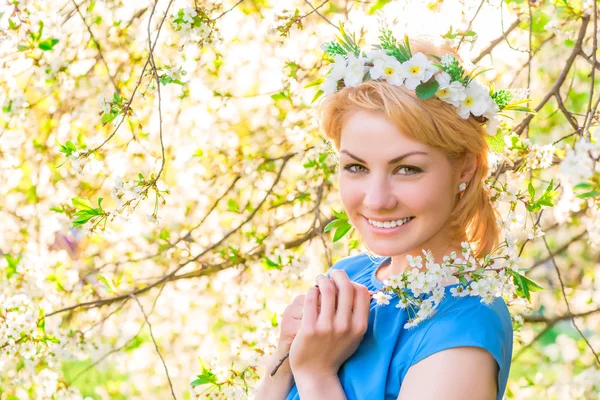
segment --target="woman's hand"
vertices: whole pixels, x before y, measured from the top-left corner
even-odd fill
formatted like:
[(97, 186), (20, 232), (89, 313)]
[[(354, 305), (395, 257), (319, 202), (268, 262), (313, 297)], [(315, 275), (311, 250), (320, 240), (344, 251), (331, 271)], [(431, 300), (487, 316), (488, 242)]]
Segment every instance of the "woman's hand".
[[(285, 356), (289, 351), (293, 341), (296, 336), (301, 324), (304, 303), (306, 295), (302, 294), (294, 298), (291, 304), (286, 307), (283, 313), (280, 328), (280, 334), (276, 354), (277, 358), (279, 359)], [(286, 359), (278, 369), (285, 373), (291, 374), (289, 359)]]
[[(324, 276), (318, 279), (318, 287), (311, 288), (304, 299), (301, 322), (300, 327), (291, 345), (289, 359), (291, 369), (296, 379), (301, 375), (314, 376), (336, 376), (340, 367), (357, 349), (368, 327), (370, 307), (370, 297), (368, 289), (363, 285), (351, 281), (344, 270), (334, 270), (330, 273), (331, 279)], [(318, 307), (320, 299), (320, 311)]]

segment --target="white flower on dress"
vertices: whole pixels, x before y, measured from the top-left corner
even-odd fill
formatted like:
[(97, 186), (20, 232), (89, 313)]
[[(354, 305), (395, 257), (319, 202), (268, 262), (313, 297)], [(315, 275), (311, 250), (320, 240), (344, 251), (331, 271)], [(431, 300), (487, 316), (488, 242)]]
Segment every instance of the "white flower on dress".
[(405, 297), (401, 299), (400, 299), (397, 305), (396, 304), (396, 308), (405, 309), (406, 309), (409, 304), (410, 304), (409, 300)]
[(428, 81), (438, 69), (433, 64), (423, 53), (419, 52), (414, 54), (411, 59), (403, 63), (402, 64), (402, 74), (405, 79), (404, 85), (410, 90), (414, 90), (420, 83)]
[(390, 295), (380, 291), (373, 295), (373, 297), (376, 301), (377, 305), (387, 305), (391, 302), (388, 301), (393, 297)]
[(457, 286), (450, 289), (451, 294), (455, 297), (464, 297), (468, 296), (468, 292), (464, 288), (462, 285), (457, 285)]

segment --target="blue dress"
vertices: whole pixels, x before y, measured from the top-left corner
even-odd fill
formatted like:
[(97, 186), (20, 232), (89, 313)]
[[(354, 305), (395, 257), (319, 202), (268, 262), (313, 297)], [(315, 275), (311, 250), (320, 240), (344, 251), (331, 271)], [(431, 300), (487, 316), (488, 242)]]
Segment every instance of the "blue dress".
[[(375, 300), (371, 301), (368, 328), (356, 352), (345, 361), (338, 372), (339, 379), (348, 400), (396, 400), (403, 380), (408, 370), (412, 365), (429, 356), (445, 349), (461, 346), (476, 346), (488, 350), (499, 365), (497, 400), (502, 400), (509, 374), (513, 345), (513, 331), (509, 311), (503, 297), (496, 298), (489, 306), (481, 302), (481, 296), (469, 296), (460, 298), (452, 296), (450, 289), (460, 284), (445, 286), (445, 297), (437, 306), (435, 315), (411, 329), (404, 329), (404, 325), (408, 320), (407, 311), (395, 307), (398, 302), (397, 294), (393, 294), (389, 305), (377, 305)], [(371, 292), (380, 289), (384, 284), (376, 279), (377, 268), (389, 258), (372, 259), (368, 254), (362, 253), (341, 260), (334, 264), (328, 273), (335, 268), (344, 270), (352, 281), (365, 285)], [(300, 400), (295, 384), (285, 400)], [(419, 298), (425, 298), (430, 295), (422, 294)]]

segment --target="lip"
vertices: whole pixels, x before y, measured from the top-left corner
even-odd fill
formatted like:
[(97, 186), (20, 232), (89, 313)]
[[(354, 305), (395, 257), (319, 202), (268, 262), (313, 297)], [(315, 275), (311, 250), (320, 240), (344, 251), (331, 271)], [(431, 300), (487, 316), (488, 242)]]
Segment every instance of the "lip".
[(365, 222), (374, 233), (386, 235), (393, 234), (397, 233), (401, 231), (414, 220), (414, 218), (407, 223), (404, 224), (400, 226), (397, 226), (393, 228), (380, 228), (370, 224), (367, 218), (363, 216), (365, 218)]
[[(363, 215), (363, 217), (367, 218), (368, 219), (380, 222), (390, 221), (395, 220), (399, 220), (407, 218), (407, 217), (391, 218), (382, 219), (372, 218), (367, 217)], [(409, 216), (408, 217), (412, 217), (410, 216)]]

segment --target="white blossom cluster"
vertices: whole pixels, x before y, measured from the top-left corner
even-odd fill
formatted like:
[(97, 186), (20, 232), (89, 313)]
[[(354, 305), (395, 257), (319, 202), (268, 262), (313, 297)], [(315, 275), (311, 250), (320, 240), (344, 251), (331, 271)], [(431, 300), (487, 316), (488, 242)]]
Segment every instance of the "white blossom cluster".
[[(461, 242), (462, 249), (460, 257), (454, 252), (443, 257), (443, 261), (441, 265), (435, 262), (431, 251), (423, 250), (425, 259), (421, 256), (407, 256), (410, 268), (402, 274), (392, 275), (384, 281), (384, 287), (373, 296), (378, 305), (388, 305), (392, 296), (384, 292), (397, 293), (400, 297), (396, 308), (413, 310), (418, 309), (415, 315), (404, 325), (405, 329), (413, 328), (426, 319), (434, 315), (436, 308), (445, 296), (443, 281), (452, 278), (454, 270), (463, 267), (462, 275), (470, 283), (466, 286), (461, 284), (450, 289), (453, 297), (480, 296), (482, 304), (490, 304), (496, 297), (513, 294), (515, 288), (505, 270), (501, 269), (499, 273), (490, 275), (484, 275), (476, 279), (472, 273), (481, 267), (473, 256), (468, 242)], [(495, 269), (508, 268), (518, 261), (512, 256), (505, 258), (503, 254), (498, 254), (490, 268)], [(416, 299), (422, 294), (432, 294), (424, 299)], [(402, 290), (409, 289), (413, 294), (408, 294)], [(423, 261), (425, 261), (425, 270), (423, 270)]]
[(94, 176), (98, 174), (103, 168), (103, 163), (95, 159), (94, 153), (87, 155), (83, 155), (87, 152), (84, 150), (76, 150), (70, 154), (67, 158), (71, 163), (71, 165), (76, 172), (85, 176)]
[[(451, 81), (450, 75), (444, 71), (439, 69), (421, 52), (416, 53), (408, 60), (402, 63), (392, 56), (385, 50), (374, 50), (366, 53), (365, 57), (349, 53), (346, 57), (342, 55), (335, 55), (333, 65), (320, 88), (326, 96), (335, 93), (338, 89), (338, 84), (341, 79), (346, 87), (354, 87), (362, 83), (367, 72), (372, 80), (384, 80), (393, 85), (398, 86), (404, 85), (408, 90), (415, 90), (418, 85), (429, 80), (433, 75), (440, 86), (435, 94), (438, 98), (456, 107), (460, 118), (467, 119), (470, 115), (487, 117), (486, 130), (489, 135), (495, 136), (500, 121), (496, 115), (500, 109), (489, 93), (489, 88), (473, 79), (466, 87), (460, 81)], [(445, 54), (442, 58), (443, 63), (448, 64), (455, 60), (451, 54)]]
[[(567, 148), (566, 154), (559, 167), (558, 176), (560, 182), (563, 189), (559, 200), (554, 208), (554, 216), (559, 223), (569, 221), (571, 213), (580, 211), (585, 203), (584, 199), (578, 198), (573, 188), (578, 184), (585, 182), (595, 174), (600, 172), (600, 166), (592, 159), (600, 157), (600, 143), (592, 141), (583, 136), (574, 144), (573, 148)], [(593, 200), (591, 200), (588, 214), (585, 218), (586, 224), (591, 230), (589, 230), (591, 243), (598, 243), (597, 236), (592, 237), (592, 233), (598, 231), (594, 227), (598, 225), (599, 219), (593, 205)]]
[(504, 137), (505, 145), (504, 155), (513, 163), (517, 160), (524, 159), (522, 170), (544, 169), (549, 168), (552, 164), (555, 151), (555, 146), (551, 144), (543, 145), (533, 144), (529, 138), (519, 136), (514, 132)]
[[(22, 351), (20, 342), (22, 336), (29, 338), (35, 336), (37, 331), (37, 319), (39, 315), (32, 302), (25, 294), (19, 294), (6, 298), (4, 294), (0, 294), (0, 342), (0, 354), (14, 355), (17, 350)], [(32, 349), (30, 344), (25, 346), (25, 352), (28, 357), (33, 357), (36, 352), (34, 344)]]

